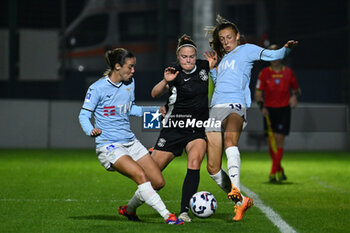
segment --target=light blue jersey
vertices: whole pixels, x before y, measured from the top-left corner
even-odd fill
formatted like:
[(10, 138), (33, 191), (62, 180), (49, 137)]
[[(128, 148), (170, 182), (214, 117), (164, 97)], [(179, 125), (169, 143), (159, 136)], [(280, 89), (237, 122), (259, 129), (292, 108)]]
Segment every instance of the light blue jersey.
[(239, 103), (248, 108), (251, 104), (251, 95), (249, 87), (250, 82), (251, 70), (255, 61), (259, 60), (270, 61), (283, 59), (290, 49), (282, 48), (278, 50), (268, 50), (252, 44), (245, 44), (236, 47), (234, 50), (224, 56), (217, 68), (211, 70), (211, 75), (212, 79), (215, 84), (215, 87), (211, 103), (211, 107), (218, 104), (231, 103)]
[[(120, 143), (127, 143), (137, 139), (130, 128), (129, 115), (142, 116), (142, 107), (134, 105), (134, 88), (135, 90), (134, 80), (129, 84), (127, 85), (121, 82), (119, 83), (113, 83), (107, 76), (100, 79), (91, 85), (88, 90), (79, 117), (80, 123), (85, 133), (89, 136), (93, 128), (98, 128), (102, 130), (102, 134), (96, 138), (96, 147), (98, 148), (104, 145), (117, 142)], [(95, 122), (95, 126), (92, 125), (90, 121), (93, 113)]]

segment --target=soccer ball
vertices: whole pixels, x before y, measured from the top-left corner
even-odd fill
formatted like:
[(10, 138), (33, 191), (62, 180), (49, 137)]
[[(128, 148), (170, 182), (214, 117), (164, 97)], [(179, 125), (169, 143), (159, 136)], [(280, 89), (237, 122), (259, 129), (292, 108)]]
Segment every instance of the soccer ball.
[(214, 195), (209, 192), (205, 191), (201, 191), (194, 194), (190, 200), (190, 208), (193, 214), (198, 217), (202, 218), (206, 218), (212, 216), (210, 215), (214, 214), (217, 208), (217, 202), (214, 196)]

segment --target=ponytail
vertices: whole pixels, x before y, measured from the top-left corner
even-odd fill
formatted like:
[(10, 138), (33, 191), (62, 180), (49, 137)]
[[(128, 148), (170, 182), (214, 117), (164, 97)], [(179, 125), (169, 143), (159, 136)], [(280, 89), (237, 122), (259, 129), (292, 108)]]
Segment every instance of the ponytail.
[(114, 69), (115, 69), (115, 65), (118, 64), (121, 66), (123, 66), (126, 58), (134, 58), (135, 56), (129, 51), (123, 48), (117, 48), (115, 49), (106, 51), (105, 56), (106, 62), (108, 66), (108, 67), (104, 73), (103, 75), (106, 76), (110, 76)]

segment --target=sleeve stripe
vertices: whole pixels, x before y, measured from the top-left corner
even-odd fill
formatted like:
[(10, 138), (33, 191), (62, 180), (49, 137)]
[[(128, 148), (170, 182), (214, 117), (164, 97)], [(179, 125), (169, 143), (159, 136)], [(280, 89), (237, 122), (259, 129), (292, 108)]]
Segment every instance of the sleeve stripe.
[(259, 60), (261, 60), (262, 54), (265, 49), (262, 49), (259, 56)]
[(93, 112), (95, 111), (82, 107), (82, 109), (92, 112)]

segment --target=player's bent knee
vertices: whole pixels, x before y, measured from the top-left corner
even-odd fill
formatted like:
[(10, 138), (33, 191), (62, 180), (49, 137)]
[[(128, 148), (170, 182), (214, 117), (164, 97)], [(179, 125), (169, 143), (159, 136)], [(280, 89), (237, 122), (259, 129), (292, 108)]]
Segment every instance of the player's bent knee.
[(221, 168), (219, 166), (215, 166), (208, 163), (207, 166), (207, 170), (210, 175), (212, 175), (217, 174), (220, 170)]
[(161, 179), (156, 181), (153, 183), (152, 181), (152, 185), (155, 190), (159, 190), (162, 189), (165, 185), (165, 180), (163, 179)]
[(135, 172), (135, 174), (133, 174), (131, 178), (135, 181), (138, 185), (149, 181), (148, 177), (147, 176), (143, 170)]

